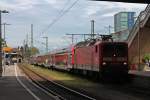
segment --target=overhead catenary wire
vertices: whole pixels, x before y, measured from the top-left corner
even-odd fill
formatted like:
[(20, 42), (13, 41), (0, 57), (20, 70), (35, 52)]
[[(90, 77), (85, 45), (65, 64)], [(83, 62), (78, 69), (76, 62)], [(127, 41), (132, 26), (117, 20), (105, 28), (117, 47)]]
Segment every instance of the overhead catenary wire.
[[(72, 7), (73, 9), (73, 6), (80, 0), (75, 0), (67, 9), (66, 6), (70, 3), (71, 0), (67, 0), (67, 1), (63, 7), (59, 12), (59, 14), (47, 27), (41, 32), (40, 33), (41, 35), (40, 36), (44, 34), (42, 33), (44, 33), (50, 28), (62, 17), (68, 12), (69, 12)], [(35, 41), (44, 45), (46, 45), (40, 41)], [(66, 11), (65, 9), (66, 8)], [(39, 36), (38, 35), (38, 37), (39, 37)]]
[[(58, 16), (56, 16), (56, 18), (54, 20), (62, 14), (67, 6), (70, 2), (72, 0), (67, 0), (66, 2), (60, 11), (58, 11)], [(43, 33), (44, 30), (39, 33), (40, 36), (44, 34)], [(51, 23), (52, 23), (52, 22), (51, 21)]]
[(34, 41), (43, 45), (45, 45), (47, 44), (43, 42), (38, 40), (36, 40)]
[(72, 0), (67, 0), (67, 1), (59, 12), (60, 15), (62, 12), (64, 12), (65, 9), (70, 2)]
[(71, 6), (70, 5), (64, 12), (65, 6), (62, 10), (63, 12), (50, 23), (41, 33), (42, 35), (44, 33), (53, 26), (56, 22), (60, 20), (60, 18), (62, 18), (66, 13), (70, 11), (71, 8), (73, 8), (73, 6), (80, 0), (78, 0), (74, 1), (71, 5)]
[[(58, 11), (58, 15), (59, 16), (56, 16), (55, 20), (57, 17), (60, 16), (61, 13), (62, 15), (62, 11), (63, 13), (65, 9), (70, 2), (72, 0), (67, 0), (66, 2), (60, 11)], [(42, 33), (41, 31), (40, 34)]]
[(41, 44), (40, 47), (38, 47), (40, 51), (40, 53), (45, 51), (42, 46), (42, 48), (41, 49), (41, 45), (44, 46), (47, 44), (38, 40), (34, 40), (35, 44), (35, 46), (37, 42), (39, 46), (39, 42)]

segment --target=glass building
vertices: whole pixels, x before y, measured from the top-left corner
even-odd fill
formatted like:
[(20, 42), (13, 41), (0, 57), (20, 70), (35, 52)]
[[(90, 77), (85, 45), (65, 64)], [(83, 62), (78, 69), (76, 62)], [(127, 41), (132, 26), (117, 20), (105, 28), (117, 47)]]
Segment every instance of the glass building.
[(114, 15), (114, 24), (115, 32), (118, 32), (129, 29), (129, 30), (133, 27), (134, 23), (135, 12), (120, 12)]

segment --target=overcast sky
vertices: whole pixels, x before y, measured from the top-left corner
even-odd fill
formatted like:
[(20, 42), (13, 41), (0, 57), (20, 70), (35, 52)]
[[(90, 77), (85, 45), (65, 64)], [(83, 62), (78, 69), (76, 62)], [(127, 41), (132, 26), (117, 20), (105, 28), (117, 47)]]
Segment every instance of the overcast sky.
[[(52, 49), (66, 45), (68, 45), (71, 41), (70, 36), (65, 36), (66, 33), (71, 33), (75, 34), (76, 33), (85, 34), (90, 33), (90, 20), (93, 19), (95, 20), (95, 31), (98, 33), (103, 33), (107, 34), (109, 29), (105, 28), (109, 25), (114, 26), (113, 19), (113, 15), (121, 11), (136, 11), (138, 16), (139, 12), (145, 9), (146, 5), (142, 4), (117, 3), (107, 2), (103, 2), (83, 0), (29, 0), (0, 0), (0, 9), (3, 10), (7, 10), (11, 13), (7, 14), (2, 14), (2, 22), (5, 22), (12, 25), (7, 26), (6, 29), (6, 39), (8, 43), (9, 46), (11, 46), (15, 47), (23, 44), (23, 40), (26, 38), (26, 34), (30, 34), (30, 25), (33, 24), (34, 26), (34, 45), (41, 48), (44, 48), (44, 44), (43, 46), (39, 41), (45, 42), (45, 40), (41, 37), (46, 36), (50, 37), (49, 38), (49, 49)], [(48, 27), (53, 21), (55, 22), (51, 27)], [(67, 12), (66, 10), (69, 8), (72, 8)], [(62, 16), (61, 18), (58, 18), (58, 16)], [(57, 22), (53, 20), (58, 19)], [(65, 12), (65, 13), (62, 17), (63, 12)], [(77, 41), (79, 41), (78, 38)]]

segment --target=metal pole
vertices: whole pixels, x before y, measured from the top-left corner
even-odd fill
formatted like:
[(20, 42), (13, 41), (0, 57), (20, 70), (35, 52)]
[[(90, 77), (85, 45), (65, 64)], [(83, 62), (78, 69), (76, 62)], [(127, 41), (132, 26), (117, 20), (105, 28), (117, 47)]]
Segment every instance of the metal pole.
[(106, 27), (110, 36), (111, 33), (111, 28), (114, 28), (110, 25), (105, 27), (105, 29)]
[(74, 43), (74, 35), (72, 33), (72, 47)]
[(48, 37), (42, 37), (46, 39), (45, 43), (46, 41), (46, 53), (48, 53)]
[(91, 38), (94, 38), (94, 20), (91, 20)]
[(2, 65), (2, 30), (1, 29), (2, 29), (1, 25), (2, 27), (1, 19), (1, 15), (2, 11), (0, 10), (0, 78), (2, 75), (3, 70)]
[(84, 36), (84, 41), (86, 38), (84, 34)]
[(109, 36), (111, 32), (110, 30), (111, 26), (109, 24)]
[(4, 23), (4, 42), (5, 40), (5, 27), (6, 23)]
[(46, 37), (46, 50), (48, 54), (48, 37)]
[(31, 48), (33, 48), (33, 24), (31, 24)]
[(26, 36), (26, 43), (28, 46), (28, 33)]
[(22, 54), (24, 58), (25, 56), (25, 47), (26, 41), (24, 39), (23, 44), (23, 53)]
[(3, 38), (5, 47), (6, 45), (6, 25), (12, 25), (10, 24), (5, 23), (1, 24), (5, 26), (3, 27), (4, 29), (3, 28), (4, 32), (3, 30), (4, 35)]

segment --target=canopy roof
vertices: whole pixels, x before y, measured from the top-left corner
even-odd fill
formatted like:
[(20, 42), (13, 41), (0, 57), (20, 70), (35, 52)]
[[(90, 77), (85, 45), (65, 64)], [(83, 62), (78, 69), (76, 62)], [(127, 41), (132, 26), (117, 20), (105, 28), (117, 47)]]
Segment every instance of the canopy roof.
[(9, 47), (3, 47), (2, 51), (3, 50), (5, 52), (12, 52), (13, 50), (13, 48)]

